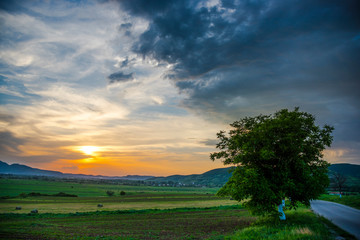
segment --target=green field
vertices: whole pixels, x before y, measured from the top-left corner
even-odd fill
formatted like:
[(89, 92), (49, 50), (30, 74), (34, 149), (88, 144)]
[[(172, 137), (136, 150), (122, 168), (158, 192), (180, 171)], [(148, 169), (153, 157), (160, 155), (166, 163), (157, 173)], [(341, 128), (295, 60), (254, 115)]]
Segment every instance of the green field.
[(132, 194), (138, 194), (149, 193), (153, 194), (176, 193), (204, 193), (215, 194), (219, 188), (207, 188), (183, 187), (179, 188), (173, 187), (164, 187), (142, 186), (132, 186), (117, 184), (112, 184), (112, 182), (105, 183), (94, 181), (88, 181), (84, 183), (75, 181), (45, 180), (23, 179), (16, 179), (0, 178), (0, 196), (17, 196), (22, 193), (38, 192), (46, 194), (54, 194), (60, 192), (64, 192), (70, 194), (75, 194), (81, 197), (93, 197), (106, 196), (106, 190), (113, 190), (117, 195), (121, 191), (125, 191), (127, 195)]
[[(237, 203), (228, 199), (218, 198), (213, 195), (195, 194), (169, 194), (165, 195), (159, 194), (154, 195), (148, 194), (131, 195), (127, 196), (103, 197), (80, 197), (76, 198), (64, 197), (36, 197), (18, 198), (4, 199), (0, 200), (0, 213), (28, 213), (33, 209), (37, 209), (41, 213), (69, 213), (78, 212), (101, 211), (128, 210), (155, 209), (165, 209), (191, 207), (208, 207), (233, 205)], [(22, 210), (15, 210), (16, 206), (21, 206)], [(97, 204), (102, 204), (104, 207), (99, 208)]]
[(236, 229), (246, 228), (255, 219), (246, 210), (235, 207), (227, 207), (229, 208), (191, 209), (155, 210), (92, 213), (73, 215), (69, 214), (65, 215), (43, 215), (33, 216), (8, 214), (0, 216), (7, 219), (0, 223), (1, 228), (0, 233), (0, 238), (13, 239), (24, 239), (28, 238), (43, 239), (121, 239), (203, 239), (221, 236), (225, 234), (230, 234)]
[(337, 195), (331, 195), (325, 194), (319, 197), (320, 200), (330, 201), (339, 203), (345, 205), (355, 208), (360, 209), (360, 195), (343, 195), (341, 198)]
[[(313, 214), (308, 208), (302, 207), (296, 211), (287, 211), (288, 221), (280, 222), (277, 217), (254, 217), (237, 202), (229, 199), (216, 197), (217, 188), (189, 188), (133, 186), (92, 181), (80, 182), (71, 181), (24, 179), (13, 179), (1, 178), (0, 183), (0, 239), (333, 239), (337, 235), (341, 234), (349, 239), (354, 239), (342, 231), (334, 235), (323, 223), (331, 224)], [(77, 195), (79, 197), (36, 196), (28, 196), (32, 192), (51, 195), (61, 192)], [(111, 197), (105, 193), (109, 190), (114, 191), (116, 195)], [(30, 214), (31, 209), (36, 209), (40, 212), (36, 214)], [(126, 195), (120, 195), (120, 191), (125, 191)], [(22, 207), (16, 211), (15, 207)], [(97, 206), (102, 203), (102, 207)]]
[[(57, 181), (50, 181), (27, 179), (0, 179), (0, 197), (4, 197), (0, 201), (0, 213), (29, 213), (32, 209), (36, 209), (41, 213), (67, 213), (78, 212), (101, 211), (128, 210), (153, 209), (165, 209), (191, 207), (206, 207), (234, 205), (237, 202), (224, 198), (215, 197), (216, 188), (185, 188), (163, 187), (137, 186), (132, 186), (108, 184), (84, 183)], [(61, 192), (77, 195), (79, 197), (56, 197), (52, 196), (22, 197), (18, 196), (23, 193), (31, 193), (54, 194)], [(111, 197), (107, 196), (106, 191), (114, 191), (115, 195)], [(123, 196), (120, 196), (120, 191), (127, 193)], [(15, 210), (16, 206), (21, 206), (21, 210)], [(103, 207), (99, 208), (98, 205), (102, 203)]]

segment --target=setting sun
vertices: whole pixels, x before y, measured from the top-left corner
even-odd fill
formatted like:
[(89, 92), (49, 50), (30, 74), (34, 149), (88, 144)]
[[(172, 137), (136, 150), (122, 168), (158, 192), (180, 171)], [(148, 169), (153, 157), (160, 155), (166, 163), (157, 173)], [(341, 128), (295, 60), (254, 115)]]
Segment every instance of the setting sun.
[(88, 155), (93, 155), (93, 153), (99, 150), (99, 147), (93, 146), (82, 146), (78, 148), (80, 149), (79, 150)]

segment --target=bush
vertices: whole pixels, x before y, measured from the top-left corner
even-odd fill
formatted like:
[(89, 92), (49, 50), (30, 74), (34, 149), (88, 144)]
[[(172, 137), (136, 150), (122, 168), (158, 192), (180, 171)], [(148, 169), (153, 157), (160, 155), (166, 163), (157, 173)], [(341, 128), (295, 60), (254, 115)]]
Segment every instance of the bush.
[(120, 194), (122, 196), (126, 194), (125, 191), (121, 191)]
[(29, 196), (33, 196), (31, 197), (36, 196), (34, 197), (39, 196), (49, 196), (47, 194), (43, 194), (35, 192), (32, 192), (27, 194)]
[(64, 193), (65, 192), (60, 192), (56, 194), (51, 195), (53, 196), (64, 197), (79, 197), (77, 195)]
[(32, 214), (37, 214), (38, 212), (38, 210), (36, 209), (34, 209), (32, 210), (31, 211)]
[(115, 192), (110, 190), (109, 190), (105, 192), (107, 193), (106, 194), (109, 196), (113, 196)]
[(24, 198), (28, 197), (27, 196), (27, 194), (26, 193), (23, 193), (19, 194), (19, 197)]
[(78, 197), (77, 195), (64, 193), (65, 192), (61, 192), (54, 194), (45, 194), (34, 192), (30, 192), (32, 193), (23, 193), (19, 194), (19, 197), (23, 198), (30, 197), (35, 197), (46, 196), (63, 197)]
[(0, 199), (11, 199), (13, 197), (9, 196), (4, 196), (0, 197)]

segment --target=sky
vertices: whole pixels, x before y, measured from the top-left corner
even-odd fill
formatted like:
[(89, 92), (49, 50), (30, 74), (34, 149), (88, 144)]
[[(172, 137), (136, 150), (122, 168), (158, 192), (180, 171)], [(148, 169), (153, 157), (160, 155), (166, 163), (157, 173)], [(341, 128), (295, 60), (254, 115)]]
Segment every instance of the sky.
[(291, 0), (287, 1), (279, 0), (123, 0), (119, 1), (95, 0), (65, 1), (49, 0), (15, 1), (0, 2), (0, 159), (10, 164), (17, 163), (39, 168), (64, 172), (121, 176), (132, 174), (161, 176), (200, 173), (216, 168), (224, 167), (221, 161), (211, 162), (209, 153), (216, 151), (216, 132), (229, 129), (229, 124), (244, 117), (271, 114), (285, 108), (291, 110), (297, 107), (314, 115), (318, 125), (328, 124), (335, 127), (333, 145), (324, 151), (324, 159), (331, 163), (349, 163), (360, 164), (360, 16), (360, 2), (356, 0)]

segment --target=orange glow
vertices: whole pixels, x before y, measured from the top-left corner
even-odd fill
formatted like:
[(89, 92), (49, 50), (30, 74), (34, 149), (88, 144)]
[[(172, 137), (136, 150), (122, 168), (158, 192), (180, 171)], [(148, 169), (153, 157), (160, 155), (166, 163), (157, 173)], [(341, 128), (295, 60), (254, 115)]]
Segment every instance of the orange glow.
[(94, 161), (94, 158), (85, 158), (87, 159), (82, 159), (83, 163), (90, 163)]
[(199, 174), (211, 169), (224, 167), (221, 161), (212, 162), (209, 159), (208, 153), (199, 151), (192, 154), (186, 153), (168, 153), (157, 150), (137, 149), (125, 146), (118, 147), (109, 145), (95, 145), (76, 145), (57, 148), (55, 147), (47, 152), (46, 148), (37, 147), (32, 145), (27, 145), (21, 146), (24, 156), (28, 156), (35, 153), (41, 156), (51, 156), (50, 154), (55, 153), (64, 157), (58, 159), (54, 159), (45, 163), (34, 163), (29, 166), (49, 170), (58, 171), (66, 173), (95, 175), (114, 176), (139, 175), (166, 176), (177, 174), (187, 175), (190, 174)]
[(82, 146), (78, 148), (79, 150), (88, 155), (94, 155), (94, 153), (100, 150), (100, 148), (95, 146)]
[[(197, 155), (197, 161), (193, 161), (192, 157), (185, 154), (165, 154), (151, 151), (133, 152), (128, 152), (124, 153), (120, 152), (110, 152), (106, 151), (107, 147), (100, 147), (100, 151), (97, 156), (91, 156), (69, 159), (59, 159), (59, 160), (35, 166), (43, 169), (59, 171), (67, 173), (95, 175), (114, 176), (139, 175), (166, 176), (177, 174), (181, 174), (185, 175), (192, 174), (199, 174), (212, 169), (225, 167), (224, 166), (221, 161), (213, 162), (209, 160), (207, 153), (203, 156)], [(178, 158), (183, 159), (183, 161), (174, 161)], [(80, 148), (75, 149), (80, 152)]]

